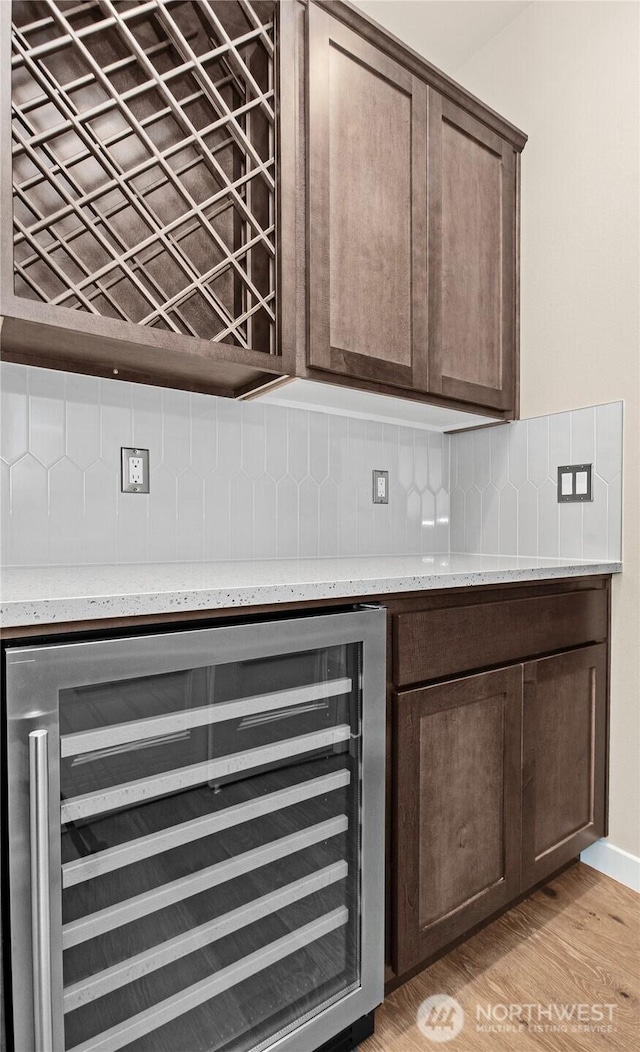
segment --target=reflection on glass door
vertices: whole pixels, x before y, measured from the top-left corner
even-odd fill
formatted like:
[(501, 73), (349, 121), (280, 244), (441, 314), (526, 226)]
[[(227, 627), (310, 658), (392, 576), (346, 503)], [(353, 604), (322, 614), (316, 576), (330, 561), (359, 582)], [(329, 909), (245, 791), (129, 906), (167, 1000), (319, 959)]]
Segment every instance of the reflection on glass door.
[(61, 689), (59, 693), (64, 1033), (67, 1051), (132, 1049), (136, 1052), (238, 1052), (264, 1048), (360, 984), (361, 651), (361, 644), (353, 643)]

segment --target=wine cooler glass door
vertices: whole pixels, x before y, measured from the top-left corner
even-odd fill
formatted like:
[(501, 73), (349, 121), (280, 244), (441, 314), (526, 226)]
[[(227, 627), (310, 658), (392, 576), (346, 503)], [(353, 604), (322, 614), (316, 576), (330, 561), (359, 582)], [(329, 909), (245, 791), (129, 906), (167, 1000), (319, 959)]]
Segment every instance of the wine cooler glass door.
[[(381, 923), (381, 876), (370, 889), (363, 881), (363, 851), (381, 850), (373, 865), (382, 871), (382, 700), (366, 693), (367, 664), (373, 657), (371, 629), (384, 650), (384, 616), (375, 610), (327, 617), (44, 648), (7, 654), (8, 678), (18, 682), (37, 665), (56, 719), (49, 727), (28, 723), (32, 792), (40, 749), (40, 783), (44, 776), (42, 749), (47, 748), (49, 811), (43, 844), (52, 881), (51, 900), (34, 861), (34, 821), (30, 821), (33, 994), (36, 1050), (47, 1045), (73, 1052), (238, 1052), (273, 1048), (312, 1049), (381, 1000), (381, 979), (367, 962), (378, 937), (368, 929)], [(377, 916), (362, 916), (377, 896)], [(370, 800), (366, 777), (378, 773)]]

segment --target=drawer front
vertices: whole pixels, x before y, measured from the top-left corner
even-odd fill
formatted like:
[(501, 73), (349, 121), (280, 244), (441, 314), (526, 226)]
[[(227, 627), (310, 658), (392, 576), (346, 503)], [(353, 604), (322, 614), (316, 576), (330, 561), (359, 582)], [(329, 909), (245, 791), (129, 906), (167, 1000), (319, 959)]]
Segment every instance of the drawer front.
[(542, 596), (439, 608), (397, 615), (394, 620), (394, 681), (398, 686), (425, 681), (470, 670), (513, 661), (604, 639), (607, 634), (608, 614), (606, 589), (593, 589)]

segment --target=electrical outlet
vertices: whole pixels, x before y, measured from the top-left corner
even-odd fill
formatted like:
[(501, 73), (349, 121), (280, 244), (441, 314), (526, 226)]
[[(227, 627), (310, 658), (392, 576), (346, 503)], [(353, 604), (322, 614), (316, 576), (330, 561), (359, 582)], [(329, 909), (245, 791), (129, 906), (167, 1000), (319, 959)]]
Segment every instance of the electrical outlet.
[(389, 475), (388, 471), (378, 470), (373, 470), (372, 474), (373, 484), (373, 504), (388, 504)]
[(149, 493), (149, 449), (121, 447), (121, 491), (127, 493)]
[(134, 455), (128, 457), (129, 469), (129, 484), (141, 486), (143, 483), (144, 470), (143, 467), (143, 457)]

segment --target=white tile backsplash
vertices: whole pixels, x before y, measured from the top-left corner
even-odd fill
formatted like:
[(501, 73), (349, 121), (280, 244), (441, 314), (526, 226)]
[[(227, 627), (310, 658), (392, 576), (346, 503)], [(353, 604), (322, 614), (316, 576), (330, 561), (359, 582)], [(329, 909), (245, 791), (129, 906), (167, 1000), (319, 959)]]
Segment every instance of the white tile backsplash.
[[(499, 534), (499, 551), (509, 556), (517, 556), (518, 527), (518, 492), (516, 487), (508, 480), (500, 491)], [(452, 492), (452, 501), (454, 496)]]
[(94, 410), (99, 397), (99, 378), (76, 375), (69, 376), (66, 388), (65, 406), (66, 412), (66, 456), (83, 472), (99, 459), (101, 454), (101, 440), (100, 417)]
[(582, 558), (583, 505), (578, 503), (568, 503), (561, 506), (563, 510), (559, 518), (559, 533), (558, 554), (559, 558)]
[(528, 478), (536, 487), (540, 487), (547, 479), (549, 474), (549, 417), (539, 417), (527, 421), (528, 467)]
[(493, 484), (499, 492), (509, 481), (509, 429), (505, 427), (493, 427), (489, 429), (491, 444), (491, 478)]
[(539, 551), (544, 552), (545, 557), (554, 558), (558, 557), (558, 536), (559, 522), (557, 496), (557, 483), (547, 477), (538, 490), (538, 521), (537, 526)]
[(500, 500), (498, 490), (490, 483), (481, 492), (481, 505), (482, 523), (481, 546), (482, 554), (499, 554)]
[[(204, 515), (206, 527), (207, 543), (206, 549), (208, 558), (215, 560), (228, 560), (230, 556), (231, 524), (230, 519), (230, 508), (231, 486), (229, 480), (213, 471), (204, 478)], [(271, 528), (276, 534), (276, 526)]]
[[(434, 547), (435, 551), (440, 552), (448, 551), (450, 546), (450, 499), (449, 488), (441, 487), (436, 494), (435, 507), (436, 518), (435, 529), (435, 542)], [(445, 448), (443, 446), (446, 457), (448, 455), (448, 440)]]
[(319, 491), (317, 482), (308, 476), (299, 485), (298, 492), (299, 554), (301, 558), (317, 558), (319, 554)]
[(27, 389), (28, 369), (15, 366), (10, 371), (10, 382), (2, 385), (0, 392), (0, 411), (1, 415), (0, 428), (1, 453), (4, 464), (10, 465), (25, 455), (25, 451), (29, 449), (29, 426)]
[(538, 488), (530, 479), (525, 479), (518, 488), (518, 531), (517, 552), (518, 556), (522, 555), (531, 556), (538, 556)]
[(329, 475), (329, 455), (328, 416), (318, 413), (310, 414), (309, 425), (309, 473), (316, 484), (320, 486)]
[(473, 449), (473, 458), (474, 484), (482, 491), (491, 483), (491, 438), (490, 431), (494, 429), (480, 429), (477, 433), (471, 432), (470, 437), (472, 441)]
[(607, 484), (596, 472), (592, 478), (593, 503), (583, 505), (583, 520), (582, 524), (583, 540), (583, 559), (598, 559), (602, 546), (603, 539), (608, 538), (608, 506), (609, 488)]
[(472, 485), (465, 494), (464, 515), (464, 521), (465, 551), (482, 552), (482, 493), (478, 487)]
[(612, 552), (621, 551), (622, 508), (622, 473), (620, 472), (608, 484), (608, 541), (607, 550)]
[[(448, 551), (448, 439), (440, 433), (253, 402), (241, 403), (219, 398), (3, 363), (0, 369), (2, 391), (3, 477), (3, 564), (151, 562), (347, 556)], [(150, 495), (120, 493), (120, 447), (135, 444), (150, 449)], [(389, 470), (392, 496), (389, 505), (372, 507), (371, 469)], [(435, 527), (435, 496), (446, 510)]]
[[(450, 436), (451, 478), (451, 551), (547, 558), (577, 558), (612, 561), (621, 560), (621, 488), (623, 403), (616, 402)], [(558, 465), (585, 462), (594, 464), (593, 502), (582, 504), (557, 504), (556, 495)], [(481, 511), (479, 516), (477, 492), (481, 494)], [(496, 502), (498, 506), (496, 542)], [(464, 527), (458, 520), (463, 515)]]
[(277, 484), (270, 476), (263, 474), (255, 483), (254, 494), (255, 506), (260, 509), (262, 517), (261, 528), (255, 531), (253, 537), (253, 545), (254, 557), (258, 559), (275, 559), (277, 552)]
[[(330, 557), (331, 553), (339, 550), (338, 486), (332, 478), (328, 477), (320, 484), (319, 495), (319, 556), (323, 558)], [(388, 520), (391, 522), (391, 515)]]
[(528, 427), (527, 422), (520, 422), (507, 428), (509, 440), (508, 451), (508, 472), (511, 483), (516, 487), (520, 487), (527, 480), (528, 462)]
[(8, 564), (44, 565), (50, 562), (49, 547), (49, 471), (32, 455), (29, 452), (11, 466), (10, 479), (10, 528), (6, 530), (8, 538)]
[[(149, 562), (353, 556), (455, 552), (616, 560), (620, 559), (622, 408), (621, 402), (455, 435), (256, 402), (243, 402), (2, 363), (0, 367), (2, 423), (2, 561), (4, 565)], [(557, 505), (555, 472), (558, 463), (594, 461), (594, 503), (582, 505)], [(150, 495), (120, 493), (120, 446), (134, 444), (150, 449)], [(371, 473), (374, 468), (390, 471), (390, 503), (386, 506), (371, 503)]]
[(59, 375), (53, 389), (49, 393), (39, 377), (39, 383), (31, 385), (31, 392), (28, 400), (29, 408), (29, 447), (31, 452), (45, 468), (51, 467), (64, 456), (66, 435), (64, 389)]

